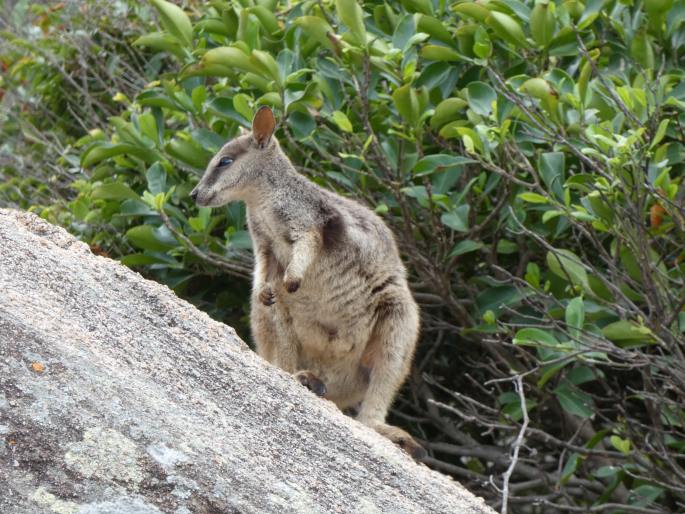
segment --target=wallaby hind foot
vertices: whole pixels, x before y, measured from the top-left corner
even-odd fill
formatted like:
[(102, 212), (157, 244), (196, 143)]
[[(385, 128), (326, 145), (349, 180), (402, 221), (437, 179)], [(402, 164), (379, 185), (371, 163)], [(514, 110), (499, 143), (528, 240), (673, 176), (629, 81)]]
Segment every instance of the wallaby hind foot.
[(315, 394), (320, 397), (325, 397), (327, 390), (325, 385), (315, 374), (310, 371), (299, 371), (294, 374), (294, 376), (302, 385), (306, 387)]
[(387, 438), (407, 453), (414, 459), (417, 461), (422, 461), (427, 455), (426, 450), (418, 443), (414, 440), (412, 436), (405, 431), (395, 426), (384, 424), (373, 426), (377, 432)]

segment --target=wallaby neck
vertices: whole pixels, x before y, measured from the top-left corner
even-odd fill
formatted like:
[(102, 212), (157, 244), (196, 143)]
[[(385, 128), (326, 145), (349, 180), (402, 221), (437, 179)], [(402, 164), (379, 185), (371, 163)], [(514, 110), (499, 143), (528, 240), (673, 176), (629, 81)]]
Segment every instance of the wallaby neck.
[(307, 181), (297, 173), (287, 156), (283, 154), (280, 148), (274, 148), (270, 156), (264, 160), (263, 167), (258, 172), (255, 177), (254, 184), (246, 193), (244, 200), (249, 209), (259, 209), (265, 202), (268, 203), (274, 196), (277, 192), (280, 196), (292, 189), (301, 189)]

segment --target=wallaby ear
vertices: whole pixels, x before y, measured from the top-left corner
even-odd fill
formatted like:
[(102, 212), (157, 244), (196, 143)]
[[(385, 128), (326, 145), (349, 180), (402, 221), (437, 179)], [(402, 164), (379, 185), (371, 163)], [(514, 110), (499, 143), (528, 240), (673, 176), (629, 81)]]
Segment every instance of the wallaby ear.
[(276, 123), (273, 113), (270, 107), (262, 105), (255, 115), (252, 124), (252, 130), (253, 136), (259, 148), (264, 148), (268, 143), (274, 131)]

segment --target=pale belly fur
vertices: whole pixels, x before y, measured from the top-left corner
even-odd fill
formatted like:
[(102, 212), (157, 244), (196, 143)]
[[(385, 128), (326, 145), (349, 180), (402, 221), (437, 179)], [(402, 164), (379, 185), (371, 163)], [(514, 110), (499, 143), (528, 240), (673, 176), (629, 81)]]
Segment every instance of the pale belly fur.
[(288, 323), (296, 337), (299, 349), (298, 370), (308, 370), (313, 372), (327, 385), (327, 398), (334, 402), (342, 409), (358, 405), (365, 396), (370, 370), (362, 366), (361, 360), (372, 332), (374, 312), (366, 293), (368, 285), (355, 275), (346, 277), (327, 273), (325, 263), (310, 267), (299, 291), (290, 294), (282, 287), (277, 287), (277, 299), (273, 314), (279, 317), (281, 323)]

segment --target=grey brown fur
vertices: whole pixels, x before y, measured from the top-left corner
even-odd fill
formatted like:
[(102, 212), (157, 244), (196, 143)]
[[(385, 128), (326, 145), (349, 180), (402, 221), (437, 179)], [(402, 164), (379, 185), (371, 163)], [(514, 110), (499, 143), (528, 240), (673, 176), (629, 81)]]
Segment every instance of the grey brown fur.
[(275, 124), (271, 109), (263, 108), (255, 115), (252, 134), (245, 134), (227, 143), (211, 161), (204, 176), (191, 195), (201, 206), (220, 206), (237, 199), (246, 202), (249, 229), (253, 242), (256, 264), (254, 272), (251, 314), (251, 326), (258, 353), (268, 361), (292, 374), (304, 384), (333, 402), (342, 410), (356, 410), (358, 420), (372, 427), (419, 458), (424, 451), (405, 431), (385, 424), (387, 412), (411, 365), (419, 330), (419, 314), (406, 281), (406, 273), (391, 232), (379, 217), (362, 205), (319, 187), (297, 173), (272, 134)]

